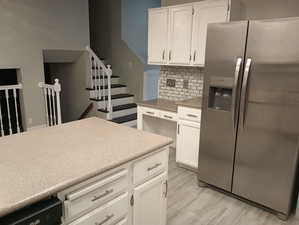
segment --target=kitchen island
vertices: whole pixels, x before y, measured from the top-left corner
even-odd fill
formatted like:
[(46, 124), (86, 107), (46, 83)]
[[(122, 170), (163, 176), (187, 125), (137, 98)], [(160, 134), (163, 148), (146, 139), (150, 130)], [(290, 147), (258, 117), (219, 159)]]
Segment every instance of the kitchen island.
[[(0, 138), (0, 145), (1, 156), (0, 161), (0, 217), (51, 196), (59, 195), (62, 200), (67, 200), (71, 196), (75, 199), (74, 195), (84, 202), (85, 196), (75, 192), (82, 189), (85, 194), (94, 194), (111, 183), (102, 181), (110, 177), (122, 174), (125, 179), (123, 189), (116, 193), (112, 193), (114, 198), (121, 194), (131, 195), (141, 186), (164, 173), (163, 182), (167, 184), (168, 146), (172, 143), (172, 139), (140, 131), (96, 118), (91, 118), (83, 120), (64, 124), (59, 126), (36, 130), (16, 135)], [(71, 222), (91, 210), (101, 206), (112, 199), (106, 197), (106, 201), (95, 204), (70, 218), (63, 219), (65, 223)], [(117, 179), (110, 181), (117, 184)], [(128, 216), (131, 211), (127, 210)], [(103, 182), (103, 186), (98, 185)]]

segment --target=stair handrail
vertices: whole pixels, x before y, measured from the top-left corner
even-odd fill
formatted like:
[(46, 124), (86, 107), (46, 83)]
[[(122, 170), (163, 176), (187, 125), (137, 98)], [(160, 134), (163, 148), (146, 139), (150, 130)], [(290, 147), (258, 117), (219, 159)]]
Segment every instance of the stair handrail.
[(43, 89), (45, 104), (46, 116), (47, 126), (52, 126), (59, 125), (62, 123), (61, 114), (61, 105), (60, 100), (61, 84), (59, 83), (59, 79), (55, 79), (54, 81), (55, 81), (53, 85), (48, 84), (41, 82), (37, 85)]
[[(91, 84), (97, 94), (97, 98), (99, 99), (103, 98), (104, 106), (108, 113), (107, 118), (107, 119), (111, 120), (113, 111), (111, 95), (111, 77), (113, 73), (111, 67), (111, 65), (105, 65), (102, 61), (96, 54), (88, 45), (86, 49), (89, 54), (90, 66), (90, 72)], [(106, 103), (105, 92), (106, 92), (105, 87), (105, 74), (107, 77), (107, 101)], [(96, 69), (99, 69), (100, 73), (101, 74), (96, 74), (95, 79), (93, 79), (93, 74), (94, 76), (93, 70), (93, 66), (95, 70)], [(97, 78), (98, 75), (98, 82), (96, 82)], [(102, 86), (102, 91), (101, 89)]]

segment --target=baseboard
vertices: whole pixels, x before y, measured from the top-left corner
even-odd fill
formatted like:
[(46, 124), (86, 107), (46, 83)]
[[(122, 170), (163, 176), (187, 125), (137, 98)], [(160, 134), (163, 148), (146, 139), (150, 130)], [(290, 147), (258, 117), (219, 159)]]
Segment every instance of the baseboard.
[(38, 129), (46, 128), (47, 126), (47, 124), (43, 124), (41, 125), (35, 126), (27, 128), (27, 131), (30, 131)]

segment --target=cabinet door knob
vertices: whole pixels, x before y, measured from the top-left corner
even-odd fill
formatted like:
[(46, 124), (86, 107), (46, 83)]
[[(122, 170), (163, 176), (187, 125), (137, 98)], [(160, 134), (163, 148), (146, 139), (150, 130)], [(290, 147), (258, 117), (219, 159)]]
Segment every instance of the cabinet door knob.
[(195, 51), (194, 50), (194, 55), (193, 59), (194, 63), (196, 60), (196, 56), (197, 52)]
[(172, 51), (170, 49), (169, 54), (169, 61), (171, 61), (172, 55)]
[(162, 59), (164, 62), (165, 56), (165, 50), (164, 48), (162, 55)]

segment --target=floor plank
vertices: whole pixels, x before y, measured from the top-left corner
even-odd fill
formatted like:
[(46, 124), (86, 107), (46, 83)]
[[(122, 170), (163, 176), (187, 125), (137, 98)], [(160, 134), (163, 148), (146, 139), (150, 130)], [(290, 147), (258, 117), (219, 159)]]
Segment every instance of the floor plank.
[(195, 173), (178, 167), (175, 162), (175, 151), (171, 149), (169, 168), (169, 181), (168, 202), (167, 225), (299, 225), (299, 221), (292, 217), (286, 222), (280, 220), (274, 215), (264, 210), (255, 207), (234, 198), (208, 188), (200, 188), (197, 184), (197, 178)]

